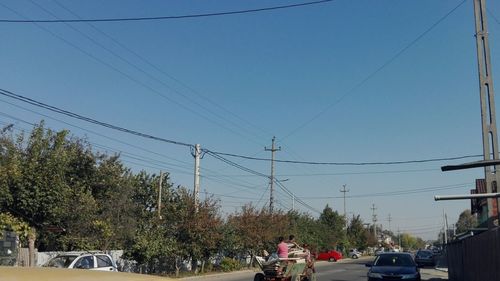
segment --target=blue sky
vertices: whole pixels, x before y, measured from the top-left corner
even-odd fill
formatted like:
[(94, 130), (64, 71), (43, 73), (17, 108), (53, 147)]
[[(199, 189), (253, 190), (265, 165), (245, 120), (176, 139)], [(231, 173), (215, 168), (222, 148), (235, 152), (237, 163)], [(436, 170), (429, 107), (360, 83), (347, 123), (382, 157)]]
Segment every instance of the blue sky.
[[(480, 114), (472, 0), (468, 0), (418, 40), (413, 41), (463, 1), (339, 0), (323, 4), (257, 13), (177, 20), (131, 22), (54, 24), (0, 23), (3, 40), (0, 49), (0, 88), (95, 119), (164, 138), (202, 146), (210, 150), (263, 158), (271, 157), (264, 147), (270, 147), (273, 135), (282, 150), (276, 153), (276, 159), (321, 162), (382, 162), (441, 158), (482, 154)], [(388, 214), (392, 217), (391, 227), (430, 239), (435, 238), (442, 223), (443, 209), (452, 224), (460, 212), (470, 206), (468, 201), (434, 202), (433, 194), (464, 194), (474, 187), (474, 179), (484, 176), (481, 169), (442, 173), (439, 167), (478, 159), (472, 158), (462, 160), (400, 165), (350, 166), (276, 164), (277, 178), (298, 198), (316, 210), (322, 210), (326, 204), (343, 213), (340, 189), (344, 184), (348, 187), (347, 210), (371, 222), (371, 205), (376, 204), (379, 221), (388, 229)], [(121, 152), (125, 163), (136, 171), (143, 169), (153, 173), (168, 171), (174, 184), (193, 187), (193, 159), (188, 148), (140, 138), (75, 120), (0, 96), (0, 121), (4, 124), (14, 123), (17, 129), (29, 130), (31, 126), (18, 119), (33, 123), (45, 119), (48, 127), (58, 130), (65, 128), (96, 145), (96, 149), (110, 153)], [(147, 1), (15, 1), (0, 2), (0, 19), (10, 19), (99, 18), (165, 16), (218, 12), (292, 4), (301, 1), (222, 1), (195, 0)], [(201, 162), (201, 190), (220, 198), (223, 211), (227, 213), (249, 201), (260, 207), (269, 203), (268, 179), (251, 175), (206, 155)], [(499, 62), (500, 3), (489, 0), (488, 7), (490, 42), (494, 81), (498, 82)], [(260, 173), (270, 174), (270, 162), (227, 158)], [(275, 194), (277, 207), (286, 210), (292, 207), (291, 196), (278, 189)], [(296, 202), (294, 207), (317, 217), (316, 212)], [(413, 191), (418, 193), (399, 195), (386, 193)]]

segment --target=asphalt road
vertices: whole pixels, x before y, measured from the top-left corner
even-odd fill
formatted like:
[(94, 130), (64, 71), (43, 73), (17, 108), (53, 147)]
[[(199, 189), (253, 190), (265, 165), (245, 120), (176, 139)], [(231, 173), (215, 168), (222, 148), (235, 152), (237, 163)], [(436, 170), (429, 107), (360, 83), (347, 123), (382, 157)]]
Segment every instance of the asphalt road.
[[(357, 260), (346, 259), (338, 262), (316, 262), (317, 281), (364, 281), (368, 280), (366, 276), (368, 269), (365, 264), (374, 258), (365, 257)], [(253, 281), (253, 278), (256, 272), (255, 271), (245, 270), (247, 271), (242, 271), (223, 274), (217, 274), (185, 278), (185, 281)], [(421, 270), (422, 280), (437, 281), (448, 280), (447, 273), (435, 270), (431, 268), (423, 268)]]

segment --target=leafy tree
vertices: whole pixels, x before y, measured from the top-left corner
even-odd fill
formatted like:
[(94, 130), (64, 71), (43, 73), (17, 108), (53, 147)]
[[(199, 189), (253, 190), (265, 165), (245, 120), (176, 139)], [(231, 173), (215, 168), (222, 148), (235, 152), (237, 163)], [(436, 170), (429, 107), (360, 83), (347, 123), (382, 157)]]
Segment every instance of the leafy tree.
[(309, 244), (311, 249), (324, 248), (328, 243), (325, 241), (324, 236), (325, 231), (329, 231), (327, 227), (316, 219), (305, 213), (299, 213), (295, 211), (290, 211), (287, 215), (290, 222), (290, 228), (287, 233), (292, 233), (296, 235), (298, 243), (305, 243)]
[(280, 211), (271, 213), (265, 208), (258, 210), (253, 205), (244, 205), (240, 211), (230, 215), (227, 220), (227, 223), (240, 238), (238, 239), (240, 244), (237, 248), (244, 249), (245, 253), (240, 254), (252, 255), (260, 254), (264, 250), (275, 252), (276, 248), (278, 236), (284, 236), (288, 235), (289, 225), (288, 217)]
[(456, 223), (456, 232), (458, 233), (462, 233), (467, 231), (477, 226), (478, 222), (476, 216), (472, 214), (471, 215), (471, 210), (467, 209), (460, 214), (458, 219)]
[(344, 229), (345, 225), (345, 219), (343, 216), (339, 215), (337, 211), (333, 211), (327, 204), (319, 218), (320, 223), (321, 223), (328, 228), (327, 232), (325, 233), (326, 243), (323, 245), (321, 245), (323, 250), (337, 246), (341, 246), (345, 247), (348, 243), (346, 238)]
[(353, 216), (350, 221), (347, 231), (348, 240), (352, 246), (358, 249), (363, 249), (367, 247), (368, 246), (367, 231), (359, 214), (358, 216)]

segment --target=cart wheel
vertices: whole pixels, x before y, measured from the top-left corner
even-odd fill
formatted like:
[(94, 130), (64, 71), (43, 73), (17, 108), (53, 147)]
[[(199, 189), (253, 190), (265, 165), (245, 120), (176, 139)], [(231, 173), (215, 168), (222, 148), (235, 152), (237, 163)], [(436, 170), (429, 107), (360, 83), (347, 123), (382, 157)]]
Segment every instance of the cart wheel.
[(264, 279), (265, 275), (262, 273), (257, 273), (256, 275), (255, 273), (254, 280), (255, 281), (264, 281)]

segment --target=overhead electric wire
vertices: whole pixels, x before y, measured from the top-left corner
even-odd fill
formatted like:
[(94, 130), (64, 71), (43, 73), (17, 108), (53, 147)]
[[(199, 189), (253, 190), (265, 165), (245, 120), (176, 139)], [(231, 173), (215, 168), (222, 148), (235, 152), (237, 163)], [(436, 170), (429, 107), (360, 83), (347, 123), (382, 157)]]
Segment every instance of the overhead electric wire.
[(0, 89), (0, 95), (2, 95), (39, 107), (70, 117), (84, 121), (115, 130), (149, 139), (155, 140), (171, 144), (189, 147), (194, 147), (192, 144), (171, 140), (165, 138), (159, 137), (144, 133), (129, 129), (104, 122), (88, 117), (83, 116), (63, 109), (40, 102), (24, 96), (16, 94), (12, 92), (2, 89)]
[[(185, 166), (181, 166), (159, 160), (149, 158), (128, 152), (124, 152), (123, 150), (109, 147), (92, 142), (88, 142), (96, 147), (101, 147), (105, 149), (113, 150), (123, 155), (121, 156), (127, 157), (147, 163), (155, 165), (154, 167), (150, 165), (148, 166), (142, 165), (132, 161), (124, 160), (124, 162), (128, 162), (132, 164), (149, 168), (158, 169), (165, 169), (167, 165), (176, 166), (180, 168), (186, 168)], [(52, 117), (21, 107), (20, 108), (29, 111), (63, 123), (101, 136), (105, 136), (87, 129), (76, 126), (55, 118), (50, 118)], [(230, 186), (236, 186), (234, 185), (245, 187), (249, 189), (253, 189), (257, 186), (246, 186), (242, 184), (224, 179), (220, 179), (217, 181), (228, 184)], [(0, 112), (0, 115), (6, 116), (14, 120), (25, 123), (32, 126), (37, 124), (32, 123), (8, 114)], [(175, 168), (168, 167), (169, 171), (177, 172), (184, 174), (192, 174), (187, 172), (174, 169)], [(211, 180), (216, 180), (212, 178), (217, 176), (216, 172), (206, 168), (204, 169), (208, 171), (215, 174), (211, 176)], [(107, 137), (112, 140), (118, 141), (119, 140)], [(17, 106), (17, 105), (6, 102), (12, 105)], [(128, 157), (127, 154), (133, 155)], [(163, 155), (157, 154), (164, 157), (167, 157)], [(127, 144), (127, 143), (119, 141), (122, 143)], [(145, 151), (152, 152), (147, 150)], [(132, 146), (134, 145), (128, 144)], [(5, 102), (1, 100), (0, 101)]]
[[(99, 133), (95, 132), (91, 130), (80, 127), (52, 117), (32, 110), (23, 107), (0, 99), (0, 101), (33, 113), (43, 116), (70, 126), (72, 126), (91, 133), (101, 136), (120, 143), (128, 145), (159, 156), (165, 157), (169, 159), (190, 165), (189, 163), (172, 158), (140, 147), (121, 141)], [(238, 185), (238, 183), (222, 179), (222, 181), (230, 185)], [(207, 168), (205, 170), (214, 174), (212, 177), (217, 177), (217, 172)], [(30, 125), (34, 125), (34, 123), (23, 121)], [(172, 165), (184, 168), (184, 167), (169, 163), (169, 165)], [(16, 117), (11, 116), (12, 118)], [(16, 119), (20, 120), (19, 118)], [(122, 151), (124, 150), (119, 150)]]
[[(361, 175), (384, 174), (392, 174), (409, 173), (428, 172), (432, 171), (442, 173), (442, 171), (438, 168), (431, 168), (429, 169), (421, 169), (399, 170), (373, 171), (369, 172), (368, 171), (364, 172), (350, 172), (328, 173), (310, 173), (294, 174), (278, 174), (274, 176), (278, 178), (283, 177), (309, 177), (328, 176), (351, 175)], [(240, 174), (227, 174), (218, 176), (222, 177), (253, 177), (256, 175)]]
[(292, 195), (298, 203), (310, 210), (319, 214), (323, 213), (319, 211), (305, 202), (300, 198), (296, 196), (281, 182), (274, 179), (274, 182), (290, 195)]
[[(235, 117), (241, 121), (251, 126), (268, 135), (271, 135), (271, 133), (267, 132), (260, 127), (241, 117), (229, 110), (224, 107), (219, 103), (213, 101), (190, 86), (184, 82), (168, 73), (161, 68), (157, 65), (144, 57), (137, 52), (128, 47), (117, 39), (105, 32), (98, 28), (92, 23), (88, 23), (86, 24), (96, 31), (110, 40), (117, 45), (131, 54), (137, 58), (141, 61), (173, 81), (180, 85), (186, 89), (190, 92), (203, 99), (209, 103), (213, 105)], [(55, 3), (68, 12), (78, 18), (82, 18), (80, 16), (70, 9), (56, 0), (53, 0)], [(190, 99), (191, 102), (196, 100)]]
[[(395, 161), (377, 162), (325, 162), (305, 161), (283, 160), (278, 159), (274, 159), (275, 162), (280, 163), (298, 164), (317, 165), (322, 165), (345, 166), (354, 166), (377, 165), (389, 165), (412, 164), (418, 163), (437, 162), (447, 161), (454, 160), (459, 160), (469, 158), (483, 157), (482, 153), (475, 155), (469, 155), (453, 157), (435, 158), (428, 159), (410, 160)], [(209, 151), (213, 154), (245, 159), (250, 160), (263, 161), (267, 161), (269, 162), (274, 160), (267, 158), (260, 158), (230, 153), (219, 152), (215, 151)]]
[[(34, 23), (37, 27), (50, 34), (65, 43), (74, 48), (95, 61), (101, 64), (118, 73), (127, 79), (131, 81), (148, 90), (156, 95), (165, 99), (172, 103), (173, 103), (187, 111), (224, 129), (241, 137), (246, 140), (256, 143), (255, 141), (228, 127), (224, 125), (219, 122), (215, 121), (183, 104), (165, 95), (160, 91), (145, 83), (131, 75), (121, 70), (110, 63), (104, 61), (91, 53), (86, 51), (78, 45), (71, 42), (65, 39), (61, 36), (55, 33), (41, 25), (37, 23)], [(6, 8), (24, 18), (24, 16), (2, 3), (0, 5)]]
[(250, 192), (256, 194), (256, 193), (250, 191), (253, 191), (259, 189), (259, 187), (262, 187), (262, 185), (248, 185), (228, 180), (213, 177), (209, 177), (201, 175), (201, 178), (206, 180), (225, 184), (226, 185), (231, 188), (241, 187), (244, 189), (238, 188), (239, 191)]
[[(156, 169), (164, 169), (168, 168), (169, 173), (171, 171), (178, 173), (191, 175), (193, 173), (185, 171), (179, 170), (168, 166), (176, 166), (179, 168), (185, 168), (185, 167), (162, 161), (142, 156), (128, 152), (122, 150), (99, 144), (89, 141), (88, 143), (94, 147), (103, 148), (114, 152), (119, 154), (122, 159), (120, 161), (131, 163), (138, 166)], [(31, 126), (36, 126), (36, 124), (0, 111), (0, 116), (4, 116), (16, 121), (27, 124)], [(129, 158), (143, 162), (150, 165), (138, 164), (140, 163), (130, 161), (122, 158)], [(32, 131), (32, 130), (21, 127), (19, 127), (26, 131)], [(56, 131), (50, 128), (46, 128), (49, 129)], [(16, 126), (15, 129), (20, 126)]]
[(208, 155), (209, 155), (229, 165), (249, 173), (259, 176), (267, 178), (269, 178), (269, 176), (259, 172), (253, 170), (249, 168), (243, 166), (239, 164), (229, 160), (217, 154), (213, 153), (209, 150), (205, 150), (204, 152)]
[[(99, 133), (95, 131), (78, 126), (59, 119), (53, 117), (27, 108), (7, 101), (0, 99), (0, 101), (21, 109), (47, 118), (61, 123), (90, 133), (107, 139), (139, 150), (158, 156), (177, 162), (178, 162), (190, 167), (192, 166), (192, 164), (181, 160), (176, 159), (166, 155), (150, 150), (143, 148), (143, 147), (128, 143), (118, 139)], [(184, 167), (176, 164), (168, 163), (171, 165), (182, 167)], [(30, 125), (34, 125), (33, 123), (29, 123)]]
[(468, 0), (464, 0), (439, 19), (430, 26), (409, 43), (407, 44), (388, 60), (386, 61), (362, 80), (336, 100), (321, 110), (315, 115), (294, 129), (286, 135), (280, 138), (280, 141), (283, 141), (297, 132), (321, 116), (326, 112), (336, 105), (343, 101), (345, 98), (353, 93), (380, 72), (388, 66), (414, 45), (427, 34), (431, 31), (452, 14), (461, 6)]
[[(126, 157), (141, 161), (145, 163), (151, 164), (155, 166), (141, 164), (134, 162), (128, 160), (122, 159), (123, 162), (128, 162), (138, 166), (157, 169), (165, 169), (166, 167), (165, 165), (176, 165), (169, 163), (149, 158), (141, 156), (132, 153), (126, 152), (121, 151), (123, 150), (114, 149), (106, 146), (91, 142), (88, 142), (95, 147), (103, 147), (109, 150), (120, 153), (121, 157)], [(1, 116), (5, 116), (14, 120), (33, 126), (37, 125), (27, 121), (5, 113), (1, 112), (0, 113)], [(187, 174), (192, 174), (185, 171), (181, 171), (170, 167), (168, 167), (169, 171), (173, 171), (178, 173)], [(126, 154), (133, 155), (137, 156), (129, 156)], [(155, 160), (158, 163), (154, 163)], [(179, 166), (177, 167), (184, 168)]]
[(112, 18), (77, 19), (68, 19), (46, 20), (42, 19), (28, 20), (0, 19), (0, 22), (7, 23), (64, 23), (87, 22), (110, 22), (143, 21), (173, 20), (180, 19), (198, 18), (219, 16), (223, 16), (241, 14), (245, 14), (269, 11), (292, 8), (314, 5), (335, 1), (333, 0), (322, 0), (318, 1), (314, 1), (292, 4), (251, 9), (240, 10), (220, 12), (193, 14), (166, 16), (144, 17), (134, 17)]
[(487, 11), (492, 18), (493, 18), (496, 23), (500, 25), (500, 21), (499, 20), (494, 14), (495, 13), (492, 13), (487, 7)]
[[(189, 101), (191, 105), (195, 105), (210, 114), (221, 120), (229, 123), (233, 126), (243, 130), (253, 137), (253, 133), (248, 131), (243, 127), (231, 120), (208, 108), (194, 99), (172, 87), (164, 81), (139, 66), (126, 58), (120, 55), (77, 28), (67, 23), (64, 24), (70, 28), (110, 54), (131, 67), (136, 70), (162, 85), (174, 93)], [(209, 121), (229, 131), (246, 139), (248, 138), (235, 130), (209, 118), (174, 100), (157, 91), (157, 94), (171, 102), (173, 102), (182, 107), (190, 112), (200, 116)], [(57, 19), (57, 15), (56, 15), (44, 7), (32, 0), (29, 0), (35, 5)], [(149, 90), (154, 90), (151, 86)], [(99, 30), (95, 26), (94, 29)], [(104, 62), (100, 58), (99, 61)], [(260, 145), (257, 141), (255, 143)]]
[[(413, 189), (402, 189), (394, 191), (389, 191), (374, 193), (363, 194), (344, 196), (347, 198), (359, 198), (368, 197), (389, 196), (393, 196), (420, 193), (430, 192), (440, 190), (456, 189), (461, 188), (468, 186), (473, 185), (473, 183), (459, 183), (461, 184), (456, 184), (440, 186), (429, 187)], [(300, 198), (311, 200), (336, 199), (344, 198), (343, 196), (324, 196), (320, 197), (302, 197)]]

